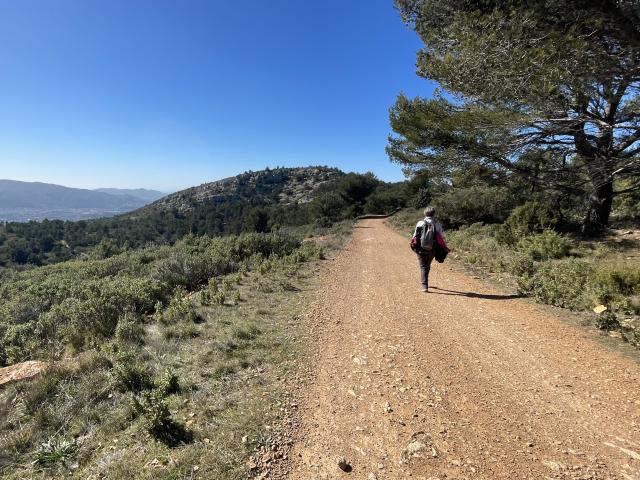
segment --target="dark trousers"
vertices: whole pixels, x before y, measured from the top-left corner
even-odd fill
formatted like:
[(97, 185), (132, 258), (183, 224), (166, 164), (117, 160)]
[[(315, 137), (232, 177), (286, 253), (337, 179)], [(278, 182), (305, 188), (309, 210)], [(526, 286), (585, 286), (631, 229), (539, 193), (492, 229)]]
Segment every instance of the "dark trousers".
[(428, 280), (430, 269), (431, 264), (434, 258), (434, 251), (428, 252), (422, 252), (417, 254), (420, 268), (421, 282), (424, 287), (428, 287)]

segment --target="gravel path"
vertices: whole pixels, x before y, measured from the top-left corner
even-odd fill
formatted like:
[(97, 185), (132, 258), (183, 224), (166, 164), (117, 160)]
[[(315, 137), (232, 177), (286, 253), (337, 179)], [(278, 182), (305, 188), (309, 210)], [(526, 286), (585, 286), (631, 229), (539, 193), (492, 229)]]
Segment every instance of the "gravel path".
[(420, 293), (416, 256), (408, 249), (408, 241), (380, 220), (361, 220), (352, 239), (325, 275), (318, 304), (308, 316), (314, 344), (313, 373), (299, 403), (301, 426), (295, 437), (287, 469), (291, 480), (353, 479), (640, 479), (640, 365), (595, 343), (587, 334), (531, 304), (501, 293), (444, 265), (433, 264), (430, 294)]

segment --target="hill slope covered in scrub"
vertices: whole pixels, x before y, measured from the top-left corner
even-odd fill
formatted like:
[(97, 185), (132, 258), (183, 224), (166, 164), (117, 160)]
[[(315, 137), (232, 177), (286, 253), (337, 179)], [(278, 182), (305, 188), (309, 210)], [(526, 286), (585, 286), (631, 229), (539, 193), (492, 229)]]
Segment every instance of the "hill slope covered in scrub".
[(338, 221), (353, 218), (363, 213), (387, 213), (405, 204), (404, 183), (391, 184), (380, 181), (371, 174), (346, 173), (328, 167), (305, 167), (301, 168), (284, 168), (244, 173), (237, 176), (187, 189), (167, 196), (136, 211), (111, 218), (76, 222), (53, 221), (20, 223), (13, 222), (0, 227), (0, 265), (48, 264), (75, 258), (100, 246), (92, 252), (99, 257), (109, 256), (124, 250), (152, 244), (173, 243), (188, 234), (201, 235), (222, 235), (246, 232), (267, 232), (285, 227), (298, 227), (311, 224), (327, 227)]

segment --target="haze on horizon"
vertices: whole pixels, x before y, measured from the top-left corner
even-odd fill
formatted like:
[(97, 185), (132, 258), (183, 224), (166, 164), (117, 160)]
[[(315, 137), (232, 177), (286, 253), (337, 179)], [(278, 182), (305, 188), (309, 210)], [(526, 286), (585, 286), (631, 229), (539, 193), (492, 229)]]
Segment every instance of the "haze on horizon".
[(3, 178), (51, 183), (80, 188), (150, 188), (167, 192), (252, 170), (278, 166), (328, 165), (348, 171), (372, 171), (383, 180), (402, 180), (401, 167), (390, 163), (384, 151), (389, 131), (388, 110), (399, 92), (427, 97), (434, 87), (416, 76), (413, 67), (420, 43), (415, 34), (403, 25), (390, 0), (329, 1), (316, 3), (287, 0), (244, 2), (242, 10), (228, 3), (193, 0), (178, 3), (169, 1), (129, 1), (29, 0), (0, 4), (0, 162)]

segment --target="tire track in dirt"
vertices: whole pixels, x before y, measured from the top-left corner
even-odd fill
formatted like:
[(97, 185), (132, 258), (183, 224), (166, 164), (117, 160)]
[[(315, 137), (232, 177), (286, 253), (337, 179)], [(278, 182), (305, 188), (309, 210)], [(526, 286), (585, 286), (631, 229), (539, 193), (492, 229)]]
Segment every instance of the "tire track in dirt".
[[(380, 220), (365, 220), (359, 223), (350, 242), (324, 276), (318, 304), (308, 319), (315, 333), (313, 374), (300, 402), (301, 427), (290, 456), (290, 480), (353, 478), (358, 479), (605, 479), (640, 479), (640, 367), (631, 360), (604, 349), (584, 333), (534, 305), (501, 293), (444, 265), (433, 264), (430, 293), (419, 292), (417, 261), (408, 248), (408, 241)], [(340, 456), (347, 459), (353, 470), (346, 474), (338, 466)]]

